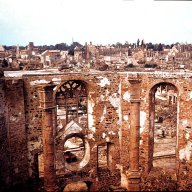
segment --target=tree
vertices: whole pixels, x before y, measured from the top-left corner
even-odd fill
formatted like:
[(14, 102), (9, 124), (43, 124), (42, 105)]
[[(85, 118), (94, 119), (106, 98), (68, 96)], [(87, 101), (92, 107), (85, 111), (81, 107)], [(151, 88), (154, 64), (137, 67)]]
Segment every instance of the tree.
[(159, 51), (163, 51), (163, 47), (161, 43), (159, 43), (157, 50)]
[(154, 45), (150, 42), (151, 43), (147, 43), (147, 49), (154, 49)]
[(128, 48), (129, 46), (128, 40), (127, 42), (126, 40), (123, 46), (123, 47)]
[(141, 47), (144, 48), (145, 48), (144, 38), (141, 42)]
[(73, 42), (70, 46), (70, 48), (74, 49), (76, 47), (82, 47), (82, 45), (78, 42)]
[(119, 42), (117, 42), (115, 46), (117, 48), (123, 47), (121, 46), (123, 45)]
[(78, 42), (73, 42), (69, 47), (69, 55), (74, 55), (74, 51), (75, 47), (82, 47), (82, 45)]
[(55, 47), (55, 49), (62, 50), (66, 50), (70, 47), (65, 43), (59, 43), (61, 44), (56, 44)]
[(138, 38), (137, 42), (137, 46), (138, 48), (140, 44), (140, 40)]

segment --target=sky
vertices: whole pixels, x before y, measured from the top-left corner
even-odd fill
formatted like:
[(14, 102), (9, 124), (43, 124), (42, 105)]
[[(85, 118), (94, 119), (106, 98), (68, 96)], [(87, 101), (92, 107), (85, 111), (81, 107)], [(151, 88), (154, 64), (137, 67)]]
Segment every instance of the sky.
[(104, 45), (111, 44), (118, 42), (123, 43), (126, 41), (130, 43), (136, 43), (138, 38), (146, 42), (171, 44), (176, 42), (183, 43), (192, 43), (192, 1), (174, 1), (134, 0), (0, 0), (0, 45), (15, 45), (26, 46), (30, 42), (34, 42), (34, 45), (54, 45), (58, 43), (67, 43), (69, 46), (74, 40), (82, 44), (91, 42), (96, 45), (100, 44)]

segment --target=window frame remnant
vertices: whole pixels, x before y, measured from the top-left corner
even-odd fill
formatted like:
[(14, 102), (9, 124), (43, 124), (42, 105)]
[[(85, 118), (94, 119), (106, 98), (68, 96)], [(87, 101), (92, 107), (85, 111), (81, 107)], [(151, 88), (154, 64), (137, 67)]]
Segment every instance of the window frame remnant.
[(70, 122), (71, 120), (75, 120), (77, 123), (81, 124), (82, 127), (87, 127), (87, 93), (86, 84), (83, 82), (79, 80), (69, 80), (61, 86), (59, 88), (56, 93), (56, 98), (57, 110), (60, 110), (61, 112), (59, 115), (57, 112), (57, 119), (65, 118), (65, 122), (63, 126), (64, 126)]

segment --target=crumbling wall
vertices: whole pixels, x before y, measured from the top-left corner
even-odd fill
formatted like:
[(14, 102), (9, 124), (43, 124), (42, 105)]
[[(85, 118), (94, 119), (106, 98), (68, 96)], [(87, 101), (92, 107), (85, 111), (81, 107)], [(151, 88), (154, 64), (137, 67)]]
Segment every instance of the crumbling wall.
[[(141, 95), (141, 120), (143, 115), (145, 120), (144, 124), (141, 122), (140, 159), (140, 163), (143, 173), (142, 171), (143, 176), (148, 174), (152, 167), (152, 163), (153, 159), (152, 160), (151, 142), (154, 138), (153, 131), (150, 127), (150, 113), (153, 103), (150, 102), (150, 90), (156, 85), (163, 82), (166, 83), (170, 83), (175, 86), (178, 90), (177, 107), (177, 124), (176, 159), (176, 168), (173, 173), (168, 173), (172, 177), (176, 177), (177, 185), (177, 189), (189, 190), (191, 185), (191, 151), (191, 109), (191, 85), (190, 78), (183, 75), (175, 77), (175, 75), (171, 76), (170, 74), (160, 73), (159, 74), (143, 75)], [(161, 182), (165, 182), (163, 179)]]
[[(79, 80), (87, 84), (87, 93), (88, 125), (84, 131), (80, 131), (83, 135), (89, 154), (86, 158), (86, 163), (77, 167), (77, 170), (69, 170), (63, 161), (62, 153), (65, 136), (64, 128), (59, 130), (54, 130), (56, 170), (59, 187), (63, 189), (68, 184), (80, 181), (87, 183), (92, 191), (98, 190), (103, 191), (109, 188), (111, 185), (127, 187), (128, 180), (127, 175), (129, 168), (129, 145), (131, 102), (132, 89), (129, 80), (141, 80), (141, 90), (135, 90), (141, 93), (140, 98), (141, 102), (140, 111), (140, 168), (142, 175), (141, 184), (142, 190), (157, 189), (154, 182), (163, 183), (159, 188), (163, 189), (165, 185), (167, 189), (191, 190), (192, 162), (191, 158), (192, 138), (191, 130), (192, 128), (192, 115), (191, 111), (192, 99), (192, 89), (191, 76), (185, 73), (181, 74), (161, 72), (157, 73), (153, 72), (146, 73), (126, 72), (113, 73), (109, 72), (77, 72), (72, 74), (63, 72), (48, 74), (38, 74), (24, 75), (23, 80), (11, 79), (7, 79), (4, 88), (1, 80), (0, 96), (2, 99), (0, 102), (2, 111), (0, 115), (1, 122), (0, 127), (2, 131), (0, 137), (3, 143), (2, 156), (3, 162), (10, 162), (9, 170), (4, 168), (0, 168), (6, 172), (3, 175), (5, 181), (8, 175), (13, 175), (15, 182), (22, 175), (27, 176), (29, 170), (29, 177), (38, 179), (43, 173), (42, 128), (42, 111), (39, 107), (39, 99), (37, 89), (38, 85), (50, 83), (55, 84), (54, 95), (60, 85), (70, 80)], [(151, 89), (159, 83), (168, 83), (173, 85), (178, 89), (177, 128), (176, 169), (172, 172), (164, 174), (163, 170), (151, 173), (153, 160), (153, 146), (154, 134), (151, 125), (150, 115), (154, 104), (151, 100)], [(106, 162), (102, 166), (98, 166), (99, 158), (104, 158)], [(74, 122), (73, 126), (80, 130), (82, 127)], [(56, 126), (56, 110), (53, 118), (54, 126)], [(27, 144), (26, 141), (26, 133), (27, 135)], [(108, 156), (106, 161), (105, 156)]]
[[(55, 84), (54, 91), (56, 91), (60, 85), (70, 80), (80, 80), (86, 83), (88, 91), (87, 99), (88, 97), (88, 128), (82, 132), (90, 148), (90, 158), (85, 166), (77, 167), (77, 171), (71, 171), (66, 168), (62, 156), (62, 150), (64, 142), (64, 132), (62, 133), (62, 128), (58, 133), (55, 129), (56, 171), (56, 172), (62, 182), (61, 187), (73, 181), (83, 180), (98, 184), (97, 187), (104, 188), (110, 185), (119, 185), (120, 177), (120, 147), (120, 142), (119, 131), (121, 127), (121, 87), (118, 75), (108, 73), (104, 74), (88, 74), (84, 75), (80, 74), (68, 75), (67, 74), (46, 76), (37, 76), (31, 75), (24, 77), (25, 90), (26, 116), (26, 120), (28, 140), (28, 156), (30, 164), (29, 170), (32, 177), (35, 177), (35, 165), (34, 156), (37, 152), (40, 156), (42, 152), (42, 148), (41, 111), (38, 107), (39, 103), (37, 95), (37, 86), (43, 83), (47, 83), (51, 81)], [(107, 144), (113, 147), (109, 149), (109, 157), (111, 160), (108, 166), (104, 168), (98, 169), (98, 145)], [(39, 165), (43, 166), (43, 159), (42, 157)], [(41, 169), (42, 173), (43, 176), (43, 169)]]
[(178, 142), (177, 155), (178, 161), (177, 165), (178, 181), (178, 189), (181, 190), (191, 190), (192, 188), (192, 183), (191, 179), (192, 175), (192, 166), (191, 168), (192, 162), (192, 112), (191, 114), (192, 107), (191, 109), (192, 103), (192, 95), (191, 97), (192, 85), (191, 80), (192, 79), (188, 78), (184, 80), (182, 78), (179, 83), (182, 89), (180, 89), (179, 111), (178, 118)]
[[(29, 130), (29, 139), (33, 135), (38, 135), (36, 145), (31, 141), (31, 148), (29, 148), (29, 153), (35, 154), (35, 151), (41, 151), (41, 140), (39, 136), (41, 133), (40, 129), (41, 125), (41, 114), (38, 108), (38, 101), (36, 97), (35, 85), (43, 83), (47, 83), (51, 81), (56, 84), (56, 87), (69, 80), (81, 80), (86, 82), (88, 90), (88, 129), (85, 135), (90, 147), (90, 156), (89, 163), (84, 167), (77, 171), (75, 175), (65, 168), (61, 154), (63, 140), (58, 139), (56, 142), (56, 150), (61, 152), (56, 154), (57, 168), (57, 172), (60, 176), (65, 175), (62, 184), (69, 183), (76, 178), (76, 180), (84, 178), (84, 179), (96, 184), (98, 188), (102, 188), (106, 185), (105, 180), (112, 181), (111, 184), (118, 184), (125, 187), (127, 186), (127, 172), (129, 168), (129, 141), (130, 119), (130, 105), (131, 91), (129, 79), (142, 79), (140, 93), (141, 93), (140, 124), (140, 132), (141, 136), (140, 143), (140, 168), (144, 177), (146, 178), (151, 167), (153, 159), (151, 142), (153, 141), (153, 130), (150, 129), (150, 104), (150, 90), (156, 85), (163, 82), (166, 83), (170, 83), (178, 88), (178, 119), (177, 123), (178, 133), (178, 145), (176, 158), (179, 169), (174, 171), (179, 175), (181, 175), (179, 180), (182, 186), (183, 181), (181, 173), (185, 174), (185, 178), (190, 176), (190, 160), (189, 156), (190, 152), (189, 146), (190, 142), (190, 125), (185, 125), (187, 133), (184, 134), (183, 125), (186, 122), (190, 122), (190, 104), (191, 96), (190, 91), (185, 92), (184, 84), (188, 83), (187, 78), (180, 76), (176, 78), (176, 75), (171, 76), (164, 73), (160, 74), (149, 73), (149, 74), (126, 73), (112, 74), (108, 72), (106, 73), (92, 74), (87, 74), (83, 76), (77, 73), (70, 76), (66, 74), (62, 74), (49, 76), (28, 76), (25, 80), (25, 84), (27, 88), (27, 102), (31, 107), (27, 108), (29, 112), (32, 108), (31, 114), (33, 118), (27, 119), (28, 123), (31, 127)], [(98, 161), (98, 146), (106, 143), (111, 143), (115, 144), (114, 156), (113, 156), (115, 163), (113, 173), (117, 174), (120, 181), (120, 183), (115, 183), (110, 172), (106, 171), (106, 169), (98, 169), (97, 165)], [(188, 156), (187, 155), (188, 160), (183, 167), (179, 158), (179, 152), (181, 149), (180, 156), (181, 156), (187, 152)], [(33, 120), (36, 113), (39, 114), (34, 124)], [(31, 101), (29, 98), (35, 98)], [(31, 170), (32, 168), (34, 164), (31, 164)], [(188, 114), (183, 117), (184, 113)], [(184, 122), (180, 120), (184, 118)], [(38, 129), (34, 128), (38, 125)], [(182, 113), (184, 109), (186, 112)]]
[(42, 110), (38, 107), (40, 106), (39, 101), (37, 90), (35, 86), (36, 84), (34, 83), (38, 82), (38, 76), (34, 76), (36, 77), (30, 78), (32, 79), (24, 77), (24, 83), (25, 103), (26, 124), (27, 138), (27, 144), (28, 152), (27, 152), (29, 163), (29, 176), (34, 179), (38, 179), (39, 175), (39, 171), (43, 170), (43, 168), (40, 163), (41, 168), (42, 169), (38, 170), (39, 162), (38, 162), (42, 157), (42, 125), (41, 121), (42, 115)]
[(24, 97), (23, 92), (23, 81), (18, 79), (8, 79), (4, 81), (3, 90), (1, 87), (1, 127), (3, 139), (2, 148), (2, 153), (3, 161), (0, 163), (4, 163), (1, 172), (2, 176), (5, 181), (7, 186), (25, 182), (28, 177), (28, 168), (27, 170), (28, 165), (27, 150), (27, 145), (25, 125)]
[(121, 100), (122, 118), (122, 126), (119, 131), (120, 135), (120, 149), (121, 163), (120, 167), (121, 173), (121, 186), (126, 188), (127, 186), (127, 172), (129, 168), (129, 144), (130, 126), (130, 115), (131, 111), (130, 107), (131, 93), (130, 84), (128, 80), (129, 79), (127, 74), (125, 73), (120, 75), (121, 87)]
[(7, 108), (6, 104), (5, 91), (4, 92), (5, 87), (4, 80), (0, 80), (0, 144), (1, 148), (0, 153), (1, 153), (0, 158), (0, 184), (1, 186), (5, 186), (9, 184), (11, 182), (9, 174), (10, 167), (9, 160), (10, 162), (9, 144), (7, 128), (6, 124), (6, 120), (8, 116), (7, 113)]

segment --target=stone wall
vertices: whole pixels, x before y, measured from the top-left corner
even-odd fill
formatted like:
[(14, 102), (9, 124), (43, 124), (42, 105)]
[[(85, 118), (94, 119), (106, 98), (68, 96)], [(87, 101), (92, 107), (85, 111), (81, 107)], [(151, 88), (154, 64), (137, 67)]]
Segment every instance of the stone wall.
[[(55, 85), (53, 92), (54, 98), (57, 91), (61, 85), (70, 80), (79, 80), (85, 83), (87, 88), (88, 109), (88, 124), (84, 130), (77, 132), (82, 134), (86, 144), (85, 147), (88, 151), (84, 156), (85, 164), (77, 164), (70, 171), (62, 158), (66, 132), (65, 128), (70, 128), (74, 126), (76, 130), (81, 130), (81, 126), (74, 122), (57, 131), (56, 123), (56, 110), (53, 110), (53, 122), (55, 146), (55, 169), (59, 188), (62, 189), (68, 184), (80, 181), (88, 183), (90, 189), (104, 191), (112, 185), (127, 188), (128, 184), (128, 173), (130, 166), (130, 147), (131, 107), (131, 101), (133, 94), (140, 95), (140, 115), (140, 135), (139, 168), (141, 175), (141, 185), (143, 190), (152, 189), (158, 189), (152, 183), (155, 177), (158, 178), (158, 182), (168, 182), (167, 188), (173, 189), (177, 182), (177, 189), (191, 189), (191, 180), (192, 172), (191, 161), (192, 135), (191, 131), (192, 127), (192, 115), (191, 111), (192, 101), (192, 85), (191, 80), (192, 74), (187, 73), (145, 72), (120, 72), (116, 73), (106, 72), (75, 72), (73, 73), (65, 72), (38, 74), (27, 74), (18, 79), (5, 79), (5, 83), (1, 81), (0, 97), (2, 98), (0, 101), (2, 111), (0, 115), (1, 121), (0, 127), (2, 131), (0, 137), (3, 144), (1, 159), (5, 162), (10, 162), (10, 168), (6, 169), (2, 166), (3, 173), (2, 177), (6, 178), (10, 175), (14, 175), (14, 181), (21, 177), (37, 179), (43, 177), (44, 173), (43, 145), (42, 128), (42, 110), (39, 106), (38, 86), (49, 84)], [(153, 112), (153, 104), (152, 95), (155, 87), (162, 83), (171, 84), (176, 87), (178, 91), (177, 106), (177, 134), (176, 157), (176, 169), (174, 173), (168, 173), (171, 178), (175, 176), (176, 181), (168, 180), (163, 176), (161, 171), (152, 174), (153, 154), (154, 133), (153, 126), (154, 117), (151, 115)], [(107, 153), (107, 164), (103, 167), (98, 166), (99, 159), (98, 148), (106, 145), (109, 147)], [(139, 86), (132, 87), (130, 81), (140, 81)]]
[[(120, 161), (120, 139), (119, 132), (121, 125), (121, 106), (120, 101), (121, 89), (118, 76), (113, 74), (107, 73), (108, 74), (103, 73), (98, 75), (90, 74), (83, 76), (80, 74), (74, 74), (70, 76), (66, 74), (61, 75), (41, 76), (25, 76), (24, 78), (26, 102), (26, 119), (28, 143), (28, 152), (30, 176), (35, 177), (36, 173), (35, 156), (38, 152), (41, 167), (39, 167), (41, 172), (40, 175), (43, 176), (42, 136), (41, 123), (41, 110), (39, 106), (37, 94), (37, 87), (42, 83), (47, 83), (51, 81), (56, 84), (55, 93), (62, 84), (69, 80), (80, 80), (86, 83), (88, 92), (88, 128), (83, 132), (90, 149), (90, 158), (88, 164), (83, 168), (73, 167), (77, 169), (76, 173), (70, 171), (65, 168), (65, 163), (63, 163), (62, 153), (62, 149), (64, 141), (64, 132), (55, 130), (56, 168), (56, 172), (59, 177), (67, 177), (64, 175), (69, 175), (68, 178), (62, 185), (63, 186), (70, 182), (75, 180), (76, 175), (81, 175), (81, 180), (92, 182), (96, 182), (99, 176), (99, 180), (101, 187), (108, 185), (111, 181), (111, 185), (117, 183), (119, 184), (120, 178), (114, 176), (119, 174), (121, 168)], [(113, 171), (104, 172), (107, 167), (103, 170), (97, 167), (98, 158), (97, 149), (98, 145), (107, 144), (115, 144), (113, 151), (115, 151), (112, 155), (111, 153), (113, 163), (110, 168)], [(107, 182), (103, 180), (104, 174)]]
[(0, 80), (0, 144), (1, 148), (0, 153), (1, 153), (0, 158), (0, 176), (1, 180), (0, 181), (1, 185), (6, 185), (10, 184), (10, 176), (9, 178), (10, 172), (9, 173), (10, 167), (9, 159), (10, 161), (9, 145), (8, 134), (6, 125), (7, 113), (7, 109), (5, 95), (5, 91), (4, 93), (5, 88), (4, 84), (4, 80)]
[(1, 140), (3, 144), (1, 145), (2, 153), (1, 151), (2, 162), (1, 160), (2, 165), (1, 166), (2, 182), (5, 182), (7, 185), (25, 182), (28, 178), (28, 166), (27, 149), (27, 145), (25, 125), (25, 114), (24, 103), (23, 84), (23, 80), (13, 79), (7, 79), (2, 82), (1, 91)]

